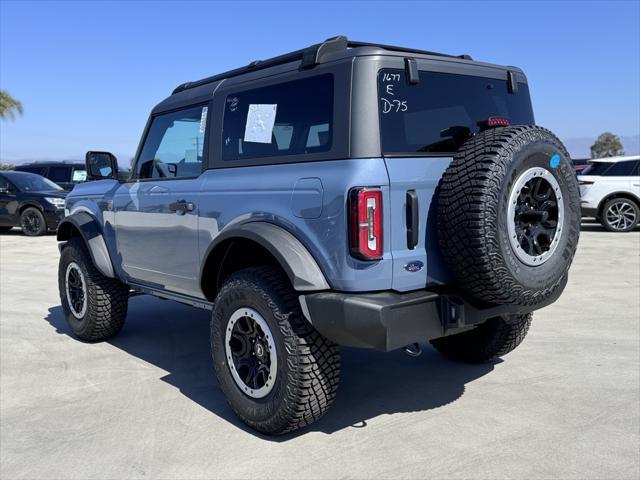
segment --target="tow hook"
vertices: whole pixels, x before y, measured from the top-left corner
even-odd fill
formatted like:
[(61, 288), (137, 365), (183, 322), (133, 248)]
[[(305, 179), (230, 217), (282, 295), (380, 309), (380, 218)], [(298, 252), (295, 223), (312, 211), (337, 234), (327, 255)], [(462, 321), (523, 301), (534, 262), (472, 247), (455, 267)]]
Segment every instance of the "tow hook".
[(405, 353), (412, 357), (417, 357), (421, 355), (422, 351), (420, 345), (417, 343), (413, 343), (404, 347), (404, 349)]

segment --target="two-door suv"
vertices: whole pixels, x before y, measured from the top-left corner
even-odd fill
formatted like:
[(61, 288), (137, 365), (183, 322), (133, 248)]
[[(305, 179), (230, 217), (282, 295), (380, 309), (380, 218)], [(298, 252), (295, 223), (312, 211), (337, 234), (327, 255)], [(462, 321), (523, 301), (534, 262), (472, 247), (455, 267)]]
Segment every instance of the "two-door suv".
[(520, 69), (476, 62), (466, 55), (456, 56), (384, 45), (355, 42), (336, 37), (311, 47), (177, 87), (172, 94), (153, 109), (136, 155), (130, 179), (118, 180), (116, 159), (107, 152), (88, 152), (86, 162), (90, 182), (77, 185), (66, 200), (66, 217), (57, 231), (61, 250), (59, 284), (62, 306), (71, 330), (83, 341), (99, 341), (116, 334), (123, 328), (130, 294), (145, 293), (211, 310), (211, 343), (214, 369), (223, 392), (237, 415), (250, 426), (264, 433), (285, 433), (312, 423), (325, 413), (337, 394), (340, 369), (338, 345), (419, 353), (419, 342), (427, 341), (448, 357), (476, 363), (504, 355), (519, 345), (531, 324), (531, 312), (555, 301), (563, 290), (579, 237), (580, 208), (577, 182), (567, 150), (550, 131), (535, 125), (526, 77)]

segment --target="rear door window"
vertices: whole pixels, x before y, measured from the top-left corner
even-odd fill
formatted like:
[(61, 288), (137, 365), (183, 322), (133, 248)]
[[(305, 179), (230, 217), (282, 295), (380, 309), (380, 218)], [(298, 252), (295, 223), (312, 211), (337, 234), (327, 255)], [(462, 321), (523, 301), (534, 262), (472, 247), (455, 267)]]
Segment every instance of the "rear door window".
[(418, 84), (410, 85), (405, 76), (405, 71), (400, 69), (381, 69), (378, 76), (379, 113), (381, 125), (382, 150), (386, 154), (398, 154), (403, 155), (454, 152), (471, 136), (479, 131), (481, 123), (494, 116), (507, 117), (512, 125), (533, 125), (534, 121), (528, 87), (525, 83), (519, 83), (517, 93), (509, 94), (506, 80), (465, 75), (420, 71)]
[(256, 158), (289, 156), (330, 151), (332, 146), (333, 103), (333, 74), (324, 74), (313, 77), (232, 93), (226, 97), (223, 125), (223, 134), (222, 157), (223, 161), (235, 161)]
[(46, 172), (47, 167), (31, 166), (27, 167), (19, 167), (15, 169), (17, 170), (40, 175), (44, 175)]

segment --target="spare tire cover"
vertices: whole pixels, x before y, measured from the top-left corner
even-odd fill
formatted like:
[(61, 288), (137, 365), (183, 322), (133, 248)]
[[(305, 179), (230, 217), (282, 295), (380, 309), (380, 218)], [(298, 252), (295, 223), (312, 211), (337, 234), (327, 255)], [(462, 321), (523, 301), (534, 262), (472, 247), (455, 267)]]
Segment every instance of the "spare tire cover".
[(578, 243), (581, 214), (576, 176), (567, 150), (556, 136), (546, 129), (536, 126), (511, 126), (485, 130), (467, 141), (461, 148), (443, 175), (438, 200), (438, 228), (439, 242), (445, 262), (463, 293), (472, 299), (493, 304), (537, 305), (561, 287), (572, 261)]

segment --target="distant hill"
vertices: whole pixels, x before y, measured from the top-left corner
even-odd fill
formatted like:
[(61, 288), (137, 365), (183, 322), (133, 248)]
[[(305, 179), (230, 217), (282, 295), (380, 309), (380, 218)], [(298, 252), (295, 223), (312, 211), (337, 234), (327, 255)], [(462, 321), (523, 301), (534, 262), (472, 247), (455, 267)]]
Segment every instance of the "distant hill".
[[(562, 140), (569, 151), (572, 158), (590, 158), (590, 147), (595, 141), (595, 137), (574, 137), (572, 138), (563, 138)], [(16, 160), (5, 161), (0, 159), (0, 163), (19, 164), (41, 161), (61, 161), (63, 160), (71, 162), (77, 161), (84, 162), (84, 155), (71, 155), (67, 156), (42, 158), (27, 158)], [(640, 134), (629, 136), (620, 136), (626, 155), (640, 155)], [(121, 153), (116, 155), (120, 166), (126, 168), (130, 168), (130, 159), (134, 156), (131, 154), (125, 154)]]
[[(0, 160), (0, 164), (6, 164), (19, 165), (29, 163), (37, 162), (60, 161), (64, 161), (70, 163), (84, 163), (84, 155), (81, 156), (77, 155), (70, 155), (68, 156), (49, 157), (35, 158), (27, 158), (6, 160), (4, 159)], [(128, 169), (130, 168), (130, 159), (134, 156), (130, 154), (115, 154), (118, 161), (119, 166)]]

